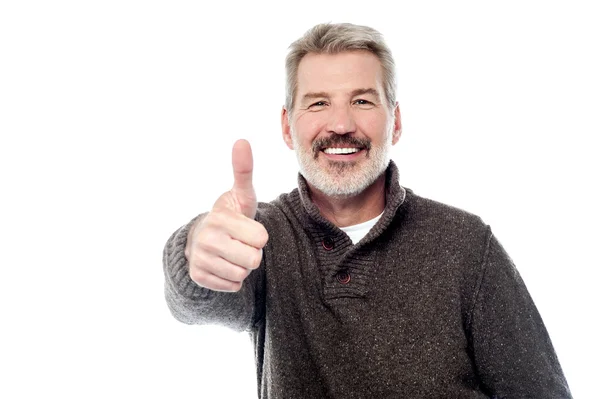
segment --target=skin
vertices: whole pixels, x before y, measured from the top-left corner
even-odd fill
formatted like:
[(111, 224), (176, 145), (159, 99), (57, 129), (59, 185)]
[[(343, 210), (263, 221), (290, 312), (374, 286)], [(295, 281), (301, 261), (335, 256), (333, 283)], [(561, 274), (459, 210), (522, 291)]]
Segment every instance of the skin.
[[(331, 184), (347, 184), (372, 163), (374, 158), (370, 154), (376, 147), (386, 151), (399, 140), (401, 133), (401, 123), (399, 107), (396, 102), (392, 112), (385, 99), (382, 68), (379, 59), (371, 52), (359, 50), (333, 54), (308, 54), (301, 60), (298, 70), (298, 86), (293, 110), (282, 109), (281, 119), (283, 139), (289, 148), (298, 151), (304, 151), (312, 155), (312, 160)], [(368, 221), (382, 213), (385, 206), (385, 175), (381, 174), (375, 181), (351, 195), (331, 195), (319, 189), (306, 177), (312, 200), (319, 209), (322, 215), (338, 227), (344, 227)], [(333, 157), (313, 148), (313, 143), (333, 138), (341, 140), (355, 138), (362, 142), (368, 142), (371, 148), (351, 157)], [(335, 144), (334, 147), (348, 147), (348, 144)]]
[(216, 201), (211, 211), (194, 223), (189, 232), (184, 253), (189, 264), (189, 276), (198, 285), (215, 291), (236, 292), (240, 290), (244, 280), (251, 272), (259, 267), (262, 257), (262, 250), (268, 240), (268, 233), (263, 225), (254, 220), (257, 208), (257, 201), (252, 181), (253, 159), (250, 144), (245, 140), (238, 140), (234, 145), (232, 152), (232, 165), (234, 180), (232, 189), (222, 194)]

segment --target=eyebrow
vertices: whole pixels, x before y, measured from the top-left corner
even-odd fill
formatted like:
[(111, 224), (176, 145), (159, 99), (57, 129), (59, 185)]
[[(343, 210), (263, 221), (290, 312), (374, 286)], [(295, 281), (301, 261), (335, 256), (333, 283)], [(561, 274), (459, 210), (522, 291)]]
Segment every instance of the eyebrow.
[(353, 98), (354, 97), (358, 95), (369, 94), (370, 94), (376, 97), (379, 97), (379, 93), (376, 89), (370, 88), (367, 88), (363, 89), (357, 89), (351, 92)]
[[(358, 95), (369, 94), (379, 98), (379, 93), (376, 89), (370, 88), (362, 88), (360, 89), (356, 89), (351, 92), (351, 97), (354, 97)], [(311, 99), (329, 97), (329, 94), (325, 92), (310, 92), (305, 94), (302, 98), (302, 102)]]

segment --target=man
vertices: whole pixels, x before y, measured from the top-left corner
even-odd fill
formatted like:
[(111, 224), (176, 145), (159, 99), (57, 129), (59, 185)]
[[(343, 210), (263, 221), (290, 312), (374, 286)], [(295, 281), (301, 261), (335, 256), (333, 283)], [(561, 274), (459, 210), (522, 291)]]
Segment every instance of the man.
[(281, 118), (284, 143), (296, 152), (300, 167), (297, 189), (269, 203), (257, 203), (252, 183), (252, 157), (249, 143), (239, 140), (233, 147), (234, 187), (217, 199), (212, 211), (200, 215), (170, 237), (164, 252), (166, 298), (173, 315), (182, 322), (193, 324), (220, 324), (238, 331), (249, 331), (255, 348), (259, 398), (569, 398), (569, 389), (543, 323), (515, 267), (487, 225), (470, 213), (417, 196), (399, 184), (398, 170), (389, 157), (390, 147), (398, 142), (401, 132), (400, 111), (395, 99), (395, 68), (391, 53), (376, 30), (349, 24), (318, 24), (292, 45), (287, 58), (287, 95)]

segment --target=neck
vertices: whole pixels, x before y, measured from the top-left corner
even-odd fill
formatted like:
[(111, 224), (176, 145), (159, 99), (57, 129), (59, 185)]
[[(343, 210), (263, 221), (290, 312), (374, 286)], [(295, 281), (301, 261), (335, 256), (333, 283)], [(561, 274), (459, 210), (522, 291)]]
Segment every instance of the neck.
[(385, 189), (386, 173), (382, 173), (376, 181), (360, 193), (354, 196), (341, 198), (328, 196), (308, 183), (312, 201), (316, 205), (323, 217), (338, 227), (345, 227), (365, 222), (374, 218), (382, 213), (385, 207)]

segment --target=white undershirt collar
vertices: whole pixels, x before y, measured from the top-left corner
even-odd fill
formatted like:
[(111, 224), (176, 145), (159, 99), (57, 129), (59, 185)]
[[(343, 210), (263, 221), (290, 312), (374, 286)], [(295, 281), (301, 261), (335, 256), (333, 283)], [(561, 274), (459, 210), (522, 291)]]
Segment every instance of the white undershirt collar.
[(354, 225), (339, 228), (346, 233), (350, 238), (354, 245), (361, 240), (370, 230), (377, 222), (383, 214), (383, 211), (381, 214), (370, 220)]

